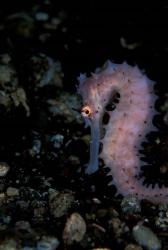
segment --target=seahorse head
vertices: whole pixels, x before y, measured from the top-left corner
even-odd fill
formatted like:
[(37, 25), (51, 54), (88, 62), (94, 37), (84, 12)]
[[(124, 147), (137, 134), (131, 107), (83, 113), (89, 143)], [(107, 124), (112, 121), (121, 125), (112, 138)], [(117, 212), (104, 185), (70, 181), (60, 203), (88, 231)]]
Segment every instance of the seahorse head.
[(98, 86), (95, 84), (94, 77), (88, 77), (87, 79), (86, 75), (82, 74), (81, 73), (78, 79), (79, 81), (78, 93), (82, 96), (83, 102), (83, 106), (81, 110), (81, 113), (87, 123), (88, 120), (92, 121), (99, 118), (97, 117), (99, 117), (102, 110), (101, 107), (102, 105), (100, 101), (101, 98)]
[(112, 88), (113, 84), (110, 77), (114, 73), (116, 64), (114, 64), (109, 61), (100, 69), (96, 69), (95, 73), (92, 73), (90, 77), (87, 77), (86, 74), (81, 74), (78, 78), (79, 83), (78, 90), (78, 94), (82, 95), (83, 102), (83, 106), (81, 110), (81, 113), (85, 121), (85, 125), (91, 127), (91, 138), (90, 157), (90, 161), (87, 170), (88, 173), (94, 173), (98, 168), (98, 159), (99, 147), (100, 137), (102, 126), (102, 120), (104, 112), (105, 107), (109, 100), (111, 93), (110, 89)]
[(100, 119), (103, 113), (104, 108), (107, 103), (109, 100), (109, 96), (111, 93), (108, 88), (111, 88), (113, 84), (112, 85), (111, 81), (109, 85), (110, 77), (115, 71), (116, 65), (109, 61), (107, 61), (103, 67), (100, 69), (99, 67), (93, 74), (92, 72), (90, 77), (86, 77), (86, 74), (81, 74), (78, 78), (79, 84), (78, 89), (78, 93), (82, 96), (83, 102), (83, 106), (81, 110), (81, 112), (87, 123), (87, 119), (88, 120), (92, 121), (96, 119)]

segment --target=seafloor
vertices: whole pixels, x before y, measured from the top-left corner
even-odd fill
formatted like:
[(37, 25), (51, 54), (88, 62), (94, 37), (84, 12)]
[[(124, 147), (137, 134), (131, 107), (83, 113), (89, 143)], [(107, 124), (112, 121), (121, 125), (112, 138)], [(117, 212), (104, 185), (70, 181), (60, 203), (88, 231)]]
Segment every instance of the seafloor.
[(100, 162), (100, 171), (90, 176), (85, 173), (85, 167), (89, 159), (90, 130), (84, 127), (84, 123), (80, 114), (81, 100), (76, 92), (77, 78), (81, 72), (90, 73), (109, 59), (118, 63), (125, 61), (132, 65), (137, 65), (146, 72), (149, 78), (156, 82), (155, 92), (158, 96), (155, 107), (158, 112), (153, 121), (158, 128), (158, 132), (151, 133), (147, 136), (148, 142), (143, 144), (146, 166), (142, 166), (140, 177), (145, 176), (144, 185), (156, 185), (168, 187), (168, 35), (168, 1), (156, 1), (151, 4), (149, 1), (86, 1), (59, 1), (49, 0), (33, 1), (1, 0), (0, 5), (0, 250), (62, 250), (90, 250), (139, 250), (146, 249), (151, 250), (168, 249), (168, 205), (156, 205), (146, 200), (139, 202), (136, 197), (128, 197), (116, 196), (116, 187), (108, 185), (112, 178), (107, 175), (110, 169), (102, 167), (104, 162)]

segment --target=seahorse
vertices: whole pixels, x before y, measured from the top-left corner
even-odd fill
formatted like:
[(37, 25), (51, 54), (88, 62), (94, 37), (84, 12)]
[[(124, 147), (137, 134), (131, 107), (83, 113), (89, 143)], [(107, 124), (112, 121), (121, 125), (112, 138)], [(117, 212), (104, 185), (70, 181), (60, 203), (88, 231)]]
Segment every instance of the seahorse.
[[(160, 188), (156, 182), (154, 189), (151, 185), (147, 186), (143, 185), (144, 178), (138, 177), (142, 167), (140, 166), (146, 164), (140, 159), (141, 157), (139, 150), (142, 149), (141, 143), (146, 140), (145, 135), (152, 131), (157, 131), (157, 129), (152, 122), (154, 116), (158, 113), (155, 109), (155, 104), (157, 97), (154, 91), (154, 86), (155, 82), (149, 79), (142, 70), (141, 70), (136, 66), (129, 65), (125, 62), (121, 64), (116, 64), (108, 60), (103, 67), (97, 69), (88, 78), (85, 74), (81, 74), (78, 78), (78, 94), (82, 95), (83, 105), (81, 112), (85, 120), (87, 126), (91, 126), (90, 160), (86, 170), (87, 174), (92, 174), (98, 170), (99, 162), (98, 158), (102, 158), (106, 166), (110, 168), (109, 174), (113, 177), (112, 183), (116, 186), (118, 192), (124, 196), (131, 194), (135, 195), (140, 199), (146, 199), (156, 203), (163, 202), (168, 202), (168, 188), (164, 187)], [(115, 109), (111, 110), (108, 107), (109, 102), (113, 99), (113, 104), (117, 95), (119, 99)], [(103, 123), (103, 117), (105, 113), (108, 113), (109, 121), (105, 126)], [(103, 138), (101, 138), (101, 132), (102, 128), (105, 128), (105, 134)], [(101, 153), (99, 154), (100, 142), (103, 146)]]

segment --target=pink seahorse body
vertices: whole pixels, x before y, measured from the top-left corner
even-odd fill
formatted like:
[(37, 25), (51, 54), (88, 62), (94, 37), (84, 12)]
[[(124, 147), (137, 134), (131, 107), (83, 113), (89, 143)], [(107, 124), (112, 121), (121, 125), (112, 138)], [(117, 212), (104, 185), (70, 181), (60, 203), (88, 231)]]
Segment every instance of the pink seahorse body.
[[(152, 123), (152, 119), (157, 112), (155, 110), (154, 105), (157, 98), (153, 89), (154, 82), (150, 80), (136, 67), (131, 66), (126, 63), (120, 64), (113, 64), (112, 62), (108, 61), (102, 69), (99, 69), (88, 78), (84, 75), (80, 75), (79, 82), (78, 93), (82, 96), (84, 105), (82, 112), (86, 122), (91, 126), (91, 136), (90, 157), (90, 161), (87, 168), (87, 173), (92, 173), (98, 170), (98, 156), (104, 160), (105, 165), (110, 168), (110, 173), (113, 177), (113, 183), (117, 188), (119, 193), (123, 195), (133, 194), (137, 195), (139, 199), (147, 199), (153, 202), (168, 202), (168, 188), (165, 187), (159, 188), (157, 183), (153, 189), (152, 186), (147, 187), (143, 185), (144, 178), (139, 179), (140, 166), (145, 164), (140, 159), (140, 154), (141, 144), (145, 139), (146, 134), (157, 129)], [(105, 108), (109, 101), (116, 93), (120, 93), (120, 99), (115, 110), (108, 112), (110, 118), (107, 125), (102, 125), (102, 120)], [(105, 135), (103, 139), (100, 139), (100, 131), (103, 126), (105, 127)], [(99, 156), (99, 150), (100, 140), (103, 144), (103, 149)]]

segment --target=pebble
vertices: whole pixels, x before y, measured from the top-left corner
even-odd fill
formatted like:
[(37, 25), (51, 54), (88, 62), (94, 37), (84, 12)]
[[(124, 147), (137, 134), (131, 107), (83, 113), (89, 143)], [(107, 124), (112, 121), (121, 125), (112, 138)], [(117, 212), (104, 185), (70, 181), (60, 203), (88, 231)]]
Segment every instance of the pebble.
[(106, 248), (94, 248), (91, 250), (110, 250), (112, 249)]
[(65, 225), (65, 227), (63, 233), (63, 239), (65, 244), (70, 245), (74, 242), (80, 242), (83, 238), (86, 232), (86, 224), (84, 220), (80, 214), (78, 213), (73, 213), (68, 219)]
[(156, 226), (164, 231), (167, 231), (168, 229), (168, 217), (163, 217), (163, 218), (159, 216), (160, 217), (156, 217), (155, 220), (155, 224)]
[(14, 92), (10, 94), (10, 98), (12, 99), (13, 103), (16, 106), (14, 107), (19, 107), (20, 105), (21, 104), (24, 108), (26, 112), (26, 116), (29, 116), (30, 114), (30, 109), (27, 103), (27, 99), (25, 90), (22, 88), (20, 88), (18, 87), (15, 92)]
[(60, 243), (59, 241), (56, 237), (52, 236), (43, 236), (41, 240), (37, 243), (37, 250), (56, 250)]
[(158, 208), (159, 212), (157, 217), (156, 215), (155, 221), (155, 225), (157, 226), (157, 228), (163, 229), (162, 230), (167, 232), (168, 230), (168, 205), (166, 204), (160, 204)]
[(105, 209), (105, 208), (98, 209), (97, 213), (97, 217), (100, 218), (104, 218), (102, 217), (109, 216), (111, 218), (116, 218), (120, 215), (119, 214), (114, 208), (110, 207), (109, 209)]
[(43, 22), (48, 20), (49, 19), (49, 15), (47, 13), (43, 12), (37, 12), (35, 15), (36, 20), (39, 21), (43, 21)]
[(6, 175), (8, 172), (10, 168), (8, 164), (5, 162), (0, 162), (0, 177), (2, 177), (6, 176)]
[(98, 218), (102, 218), (108, 215), (108, 210), (103, 208), (99, 209), (97, 212), (97, 216)]
[(21, 248), (18, 246), (18, 242), (16, 242), (16, 240), (11, 238), (6, 238), (5, 240), (0, 243), (0, 250), (18, 250)]
[(168, 113), (167, 111), (163, 119), (166, 125), (168, 125)]
[(18, 196), (19, 194), (19, 189), (12, 187), (8, 187), (6, 191), (8, 197), (9, 196)]
[(17, 74), (15, 70), (11, 65), (10, 61), (9, 59), (9, 64), (1, 64), (0, 62), (0, 84), (1, 88), (5, 91), (11, 92), (16, 89), (16, 88), (18, 84), (18, 78), (16, 76)]
[(22, 250), (38, 250), (34, 247), (32, 247), (26, 246), (21, 249)]
[(18, 200), (16, 203), (16, 207), (17, 205), (19, 209), (23, 212), (25, 212), (28, 208), (29, 204), (30, 203), (23, 200)]
[(49, 205), (51, 214), (56, 218), (58, 218), (66, 214), (68, 210), (72, 205), (74, 201), (74, 196), (72, 192), (73, 191), (59, 192), (55, 190), (53, 191), (50, 190), (49, 197)]
[(17, 221), (15, 224), (15, 230), (19, 231), (23, 233), (24, 232), (31, 232), (32, 231), (30, 223), (27, 221)]
[[(26, 93), (24, 89), (20, 87), (19, 86), (19, 82), (17, 77), (17, 73), (13, 66), (11, 65), (11, 61), (9, 56), (8, 58), (6, 53), (3, 57), (3, 54), (2, 57), (0, 61), (0, 89), (1, 87), (0, 96), (0, 105), (2, 105), (8, 110), (10, 110), (13, 106), (18, 107), (21, 105), (23, 106), (26, 112), (26, 115), (28, 116), (30, 115), (30, 111), (29, 107), (27, 103)], [(4, 61), (3, 59), (4, 56)]]
[(33, 214), (33, 218), (32, 218), (34, 223), (43, 223), (46, 215), (47, 214), (47, 210), (46, 207), (41, 207), (43, 206), (35, 208), (34, 207)]
[(124, 250), (143, 250), (142, 247), (134, 244), (128, 244), (125, 248)]
[(112, 218), (109, 222), (111, 227), (113, 228), (114, 233), (116, 237), (119, 237), (123, 234), (127, 232), (129, 232), (129, 228), (128, 227), (125, 223), (126, 222), (122, 222), (119, 218)]
[(33, 146), (32, 147), (29, 151), (29, 152), (32, 157), (36, 156), (40, 154), (42, 144), (40, 140), (39, 139), (35, 139), (33, 142)]
[(140, 213), (141, 211), (141, 207), (140, 202), (137, 197), (133, 195), (129, 195), (129, 196), (124, 197), (121, 203), (121, 208), (123, 212), (129, 214)]
[(51, 138), (51, 142), (54, 148), (59, 149), (63, 143), (64, 137), (64, 136), (60, 134), (55, 134), (57, 135), (53, 135)]
[(160, 241), (157, 237), (152, 231), (151, 229), (145, 226), (141, 225), (137, 225), (133, 227), (133, 236), (136, 242), (147, 249), (148, 250), (157, 250), (161, 249), (161, 245)]
[(78, 157), (74, 155), (70, 155), (70, 158), (69, 156), (68, 161), (71, 163), (69, 164), (75, 165), (79, 165), (80, 163), (80, 161), (79, 157)]

